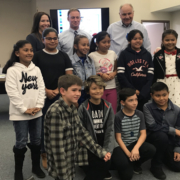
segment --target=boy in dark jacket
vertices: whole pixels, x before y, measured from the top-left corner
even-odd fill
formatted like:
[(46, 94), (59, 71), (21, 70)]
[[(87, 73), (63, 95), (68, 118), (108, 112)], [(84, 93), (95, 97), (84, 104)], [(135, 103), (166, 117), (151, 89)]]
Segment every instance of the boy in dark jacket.
[[(85, 81), (85, 85), (84, 88), (87, 94), (89, 94), (91, 98), (82, 103), (78, 110), (78, 113), (83, 125), (88, 131), (97, 144), (98, 144), (106, 150), (112, 154), (113, 149), (115, 140), (114, 137), (114, 113), (111, 104), (101, 98), (103, 95), (105, 87), (105, 84), (100, 76), (94, 75), (96, 76), (91, 76)], [(93, 154), (83, 146), (82, 148), (88, 151), (88, 161), (89, 165), (83, 168), (85, 171), (86, 175), (85, 180), (96, 180), (111, 179), (111, 175), (108, 171), (110, 167), (110, 161), (106, 162), (105, 162)]]

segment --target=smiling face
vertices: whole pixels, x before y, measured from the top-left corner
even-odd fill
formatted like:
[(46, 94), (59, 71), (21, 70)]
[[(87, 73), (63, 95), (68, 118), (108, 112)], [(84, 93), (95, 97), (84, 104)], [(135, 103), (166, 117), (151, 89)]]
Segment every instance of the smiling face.
[(101, 86), (98, 85), (93, 82), (90, 87), (89, 90), (89, 95), (91, 96), (91, 100), (93, 100), (90, 102), (96, 101), (100, 99), (101, 99), (102, 95), (103, 97), (104, 92), (104, 88), (105, 87)]
[(137, 107), (138, 103), (138, 99), (136, 94), (132, 95), (134, 96), (127, 97), (127, 99), (125, 101), (121, 100), (121, 103), (124, 107), (126, 109), (129, 111), (135, 111)]
[(75, 85), (70, 86), (66, 91), (65, 89), (61, 87), (60, 90), (60, 92), (64, 101), (66, 102), (68, 106), (72, 106), (70, 105), (77, 103), (79, 98), (80, 98), (81, 94), (81, 86)]
[(45, 49), (48, 51), (52, 52), (56, 52), (58, 50), (56, 48), (58, 44), (58, 37), (56, 33), (54, 32), (50, 32), (45, 36), (43, 41), (45, 45)]
[(20, 47), (18, 51), (15, 51), (15, 54), (18, 58), (19, 56), (19, 62), (25, 65), (26, 66), (28, 66), (30, 63), (32, 59), (34, 54), (33, 51), (32, 45), (30, 43), (26, 44), (21, 48)]
[(103, 53), (107, 53), (107, 52), (110, 47), (110, 38), (107, 34), (105, 37), (105, 38), (98, 42), (96, 44), (98, 48), (98, 50), (101, 54), (101, 51)]
[(171, 52), (175, 50), (176, 45), (177, 41), (176, 37), (172, 34), (167, 34), (164, 38), (162, 42), (164, 46), (166, 51)]
[(121, 19), (124, 25), (125, 24), (127, 26), (132, 22), (134, 14), (134, 12), (131, 6), (129, 5), (124, 5), (120, 10), (119, 14)]
[(80, 21), (81, 20), (80, 13), (77, 11), (74, 11), (70, 12), (70, 13), (68, 17), (68, 20), (70, 24), (70, 27), (74, 30), (75, 30), (79, 29)]
[(43, 31), (43, 30), (49, 27), (50, 27), (50, 23), (49, 18), (47, 15), (42, 15), (39, 23), (39, 31), (41, 35)]
[(136, 51), (139, 51), (140, 50), (143, 43), (143, 39), (141, 35), (139, 34), (141, 33), (136, 33), (136, 34), (130, 42), (131, 46), (132, 49)]
[(80, 57), (86, 56), (89, 51), (90, 47), (89, 44), (89, 40), (86, 38), (81, 38), (78, 43), (79, 44), (75, 44), (74, 47), (76, 50), (76, 52), (79, 58)]
[(151, 92), (151, 96), (153, 100), (154, 100), (158, 107), (162, 108), (167, 106), (168, 104), (169, 92), (166, 90), (163, 90), (159, 91), (154, 91), (153, 95)]

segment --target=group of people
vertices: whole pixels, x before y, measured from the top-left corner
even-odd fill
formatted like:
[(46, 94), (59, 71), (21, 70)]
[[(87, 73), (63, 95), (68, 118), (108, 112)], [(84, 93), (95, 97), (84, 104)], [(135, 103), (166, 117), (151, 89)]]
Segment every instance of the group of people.
[[(178, 35), (174, 30), (166, 30), (162, 35), (162, 42), (161, 49), (152, 57), (150, 53), (151, 46), (146, 29), (140, 23), (133, 21), (134, 11), (131, 3), (120, 6), (119, 14), (122, 20), (111, 24), (107, 30), (91, 35), (79, 28), (81, 18), (79, 9), (70, 9), (67, 16), (70, 25), (69, 29), (58, 35), (57, 31), (52, 26), (50, 17), (47, 13), (39, 12), (35, 13), (31, 34), (27, 36), (26, 40), (20, 40), (15, 44), (10, 58), (3, 69), (3, 73), (7, 73), (5, 85), (10, 101), (9, 118), (13, 123), (16, 135), (16, 142), (13, 148), (15, 163), (14, 180), (24, 180), (22, 171), (25, 154), (27, 150), (26, 145), (31, 151), (32, 171), (38, 178), (44, 178), (45, 174), (40, 167), (40, 154), (43, 166), (55, 180), (72, 180), (75, 176), (75, 164), (82, 168), (86, 174), (85, 180), (95, 180), (112, 179), (109, 169), (116, 169), (122, 180), (132, 180), (133, 173), (142, 174), (141, 164), (152, 158), (150, 171), (158, 179), (167, 179), (161, 165), (166, 164), (172, 171), (180, 172), (180, 87), (180, 50), (176, 46)], [(118, 104), (122, 104), (120, 110), (116, 113)], [(121, 90), (117, 92), (119, 82)], [(30, 142), (28, 142), (28, 131), (30, 135)]]

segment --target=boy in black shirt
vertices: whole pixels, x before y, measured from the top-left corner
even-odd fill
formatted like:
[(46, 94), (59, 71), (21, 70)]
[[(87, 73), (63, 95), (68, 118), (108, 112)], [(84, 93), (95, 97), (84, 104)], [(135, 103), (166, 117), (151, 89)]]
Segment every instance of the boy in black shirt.
[[(78, 113), (83, 125), (88, 131), (97, 144), (101, 146), (107, 151), (111, 153), (112, 153), (114, 146), (115, 139), (114, 138), (114, 113), (112, 107), (110, 103), (100, 98), (103, 96), (105, 85), (101, 77), (100, 77), (96, 75), (94, 76), (90, 76), (85, 82), (84, 88), (87, 94), (88, 94), (92, 97), (81, 104), (79, 108)], [(111, 175), (108, 171), (110, 167), (110, 161), (106, 162), (103, 161), (93, 154), (88, 150), (83, 147), (82, 146), (82, 150), (84, 150), (88, 151), (88, 166), (84, 166), (83, 168), (86, 174), (86, 176), (84, 180), (95, 180), (112, 179)]]

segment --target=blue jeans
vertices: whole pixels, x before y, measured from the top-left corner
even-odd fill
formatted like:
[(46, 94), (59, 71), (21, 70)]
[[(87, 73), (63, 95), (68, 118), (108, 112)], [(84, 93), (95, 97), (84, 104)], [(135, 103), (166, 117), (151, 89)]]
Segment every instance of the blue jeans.
[(30, 135), (30, 143), (33, 145), (40, 145), (41, 143), (41, 124), (42, 118), (40, 117), (35, 119), (30, 120), (14, 121), (13, 122), (14, 127), (16, 135), (16, 142), (15, 146), (17, 149), (21, 149), (25, 147), (26, 147), (28, 140), (28, 131)]

